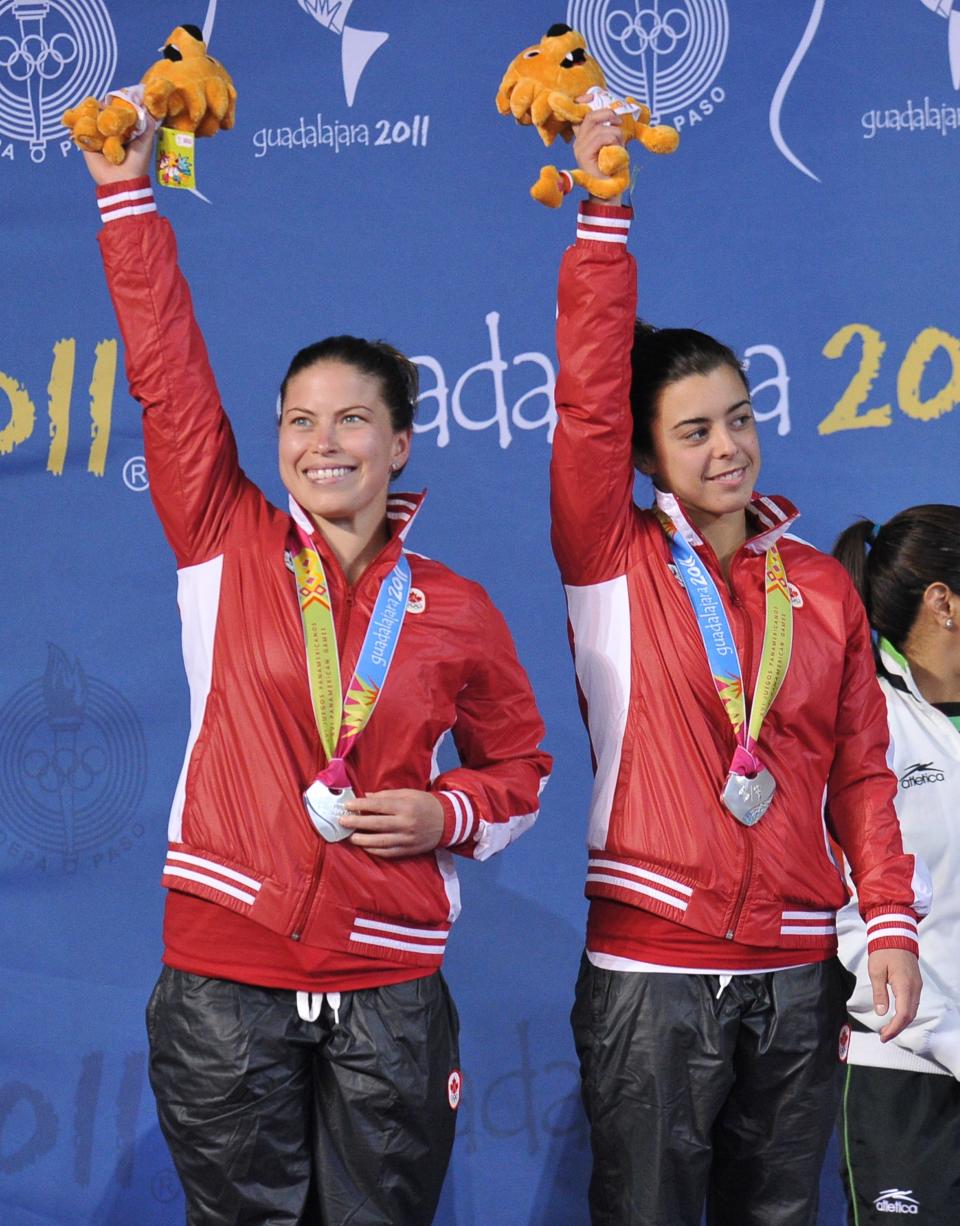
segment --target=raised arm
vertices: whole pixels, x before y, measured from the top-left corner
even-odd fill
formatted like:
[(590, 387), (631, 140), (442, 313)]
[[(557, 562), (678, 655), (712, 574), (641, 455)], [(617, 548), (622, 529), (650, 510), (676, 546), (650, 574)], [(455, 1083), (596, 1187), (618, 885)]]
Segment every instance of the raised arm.
[(124, 164), (115, 167), (98, 153), (83, 155), (95, 182), (103, 227), (99, 236), (107, 279), (124, 343), (126, 367), (131, 393), (143, 407), (144, 439), (151, 495), (180, 568), (205, 561), (221, 552), (224, 534), (240, 499), (260, 497), (239, 469), (233, 433), (223, 410), (187, 285), (177, 265), (176, 243), (169, 223), (158, 216), (149, 175), (153, 138), (153, 128), (129, 145)]
[[(558, 295), (557, 345), (559, 365), (556, 393), (558, 420), (551, 463), (551, 499), (553, 547), (565, 584), (582, 585), (602, 582), (623, 573), (627, 563), (627, 546), (633, 515), (632, 421), (629, 402), (632, 345), (636, 307), (636, 265), (626, 246), (632, 209), (591, 200), (580, 206), (576, 243), (563, 256)], [(609, 110), (591, 112), (580, 126), (574, 148), (581, 168), (591, 172), (600, 146), (616, 142), (620, 129), (605, 126), (616, 119)]]

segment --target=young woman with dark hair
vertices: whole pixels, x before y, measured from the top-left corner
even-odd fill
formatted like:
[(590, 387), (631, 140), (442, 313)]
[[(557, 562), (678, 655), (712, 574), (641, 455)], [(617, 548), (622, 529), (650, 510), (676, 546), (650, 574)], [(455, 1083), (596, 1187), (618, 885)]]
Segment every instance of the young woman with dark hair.
[[(192, 708), (188, 748), (169, 823), (164, 967), (148, 1007), (151, 1079), (163, 1128), (186, 1193), (189, 1224), (324, 1222), (325, 1226), (427, 1226), (433, 1218), (453, 1140), (460, 1085), (456, 1012), (439, 970), (460, 899), (452, 852), (482, 860), (505, 847), (534, 822), (549, 759), (538, 747), (544, 729), (506, 626), (482, 588), (403, 546), (423, 495), (389, 493), (389, 483), (408, 458), (417, 390), (415, 367), (392, 347), (351, 337), (332, 337), (297, 353), (283, 382), (279, 414), (279, 463), (290, 509), (273, 507), (241, 471), (168, 224), (158, 216), (148, 176), (152, 139), (142, 137), (118, 169), (96, 154), (86, 158), (98, 188), (104, 265), (124, 340), (131, 393), (141, 402), (151, 494), (178, 563), (178, 592)], [(462, 765), (438, 774), (435, 752), (451, 731)]]
[[(576, 243), (564, 256), (559, 286), (557, 411), (552, 470), (553, 543), (566, 590), (577, 680), (596, 767), (588, 826), (588, 937), (572, 1017), (594, 1156), (589, 1205), (594, 1226), (699, 1226), (704, 1205), (713, 1226), (812, 1226), (816, 1219), (819, 1172), (839, 1100), (838, 1046), (849, 980), (836, 959), (836, 913), (849, 897), (829, 842), (835, 838), (850, 859), (868, 923), (872, 972), (897, 1001), (887, 1038), (911, 1022), (919, 994), (916, 925), (928, 902), (922, 871), (902, 849), (893, 804), (895, 780), (885, 764), (888, 736), (863, 609), (840, 564), (788, 534), (798, 513), (786, 499), (755, 493), (761, 450), (744, 373), (732, 350), (694, 329), (654, 329), (636, 322), (636, 268), (626, 248), (631, 209), (591, 199), (580, 208)], [(597, 151), (620, 135), (611, 112), (596, 111), (581, 123), (574, 147), (579, 167), (595, 175)], [(632, 501), (636, 469), (653, 478), (655, 506), (642, 510)]]
[(878, 1033), (886, 1020), (885, 999), (872, 977), (867, 955), (868, 934), (854, 901), (838, 914), (839, 956), (858, 981), (848, 1004), (851, 1025), (840, 1124), (842, 1166), (851, 1226), (883, 1225), (893, 1213), (917, 1215), (918, 1220), (945, 1223), (956, 1220), (960, 1198), (960, 913), (958, 885), (960, 878), (960, 506), (922, 505), (903, 510), (881, 526), (860, 520), (839, 537), (833, 552), (851, 574), (877, 636), (877, 667), (891, 735), (891, 767), (898, 780), (896, 804), (905, 849), (924, 858), (933, 878), (933, 905), (924, 923), (921, 962), (924, 985), (918, 1015), (887, 1044)]

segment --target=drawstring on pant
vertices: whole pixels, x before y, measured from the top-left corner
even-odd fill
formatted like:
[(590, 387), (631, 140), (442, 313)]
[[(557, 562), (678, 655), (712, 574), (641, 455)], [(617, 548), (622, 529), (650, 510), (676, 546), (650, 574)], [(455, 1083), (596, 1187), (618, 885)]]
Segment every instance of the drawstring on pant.
[(301, 1020), (312, 1023), (318, 1020), (325, 999), (332, 1012), (335, 1024), (339, 1026), (339, 1010), (341, 1003), (341, 992), (318, 993), (299, 991), (296, 993), (297, 1013)]

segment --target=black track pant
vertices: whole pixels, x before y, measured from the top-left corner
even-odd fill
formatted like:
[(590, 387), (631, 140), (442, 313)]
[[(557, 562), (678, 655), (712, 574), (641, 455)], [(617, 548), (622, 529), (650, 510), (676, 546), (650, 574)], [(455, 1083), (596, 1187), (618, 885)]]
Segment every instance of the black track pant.
[(164, 968), (147, 1008), (151, 1078), (161, 1125), (186, 1194), (189, 1226), (430, 1226), (453, 1145), (456, 1116), (449, 1081), (459, 1064), (457, 1015), (440, 973), (404, 983), (342, 994), (338, 1020), (326, 1002), (316, 1023), (300, 1020), (294, 992), (263, 989)]
[(960, 1221), (960, 1084), (951, 1076), (854, 1065), (846, 1066), (839, 1131), (842, 1176), (847, 1193), (849, 1226), (886, 1226), (894, 1222), (914, 1222), (928, 1226), (949, 1226)]
[(615, 972), (597, 968), (583, 958), (572, 1019), (581, 1068), (583, 1098), (590, 1122), (594, 1167), (589, 1190), (592, 1226), (699, 1226), (705, 1203), (709, 1226), (814, 1226), (817, 1215), (819, 1174), (839, 1102), (838, 1036), (845, 1019), (844, 1003), (852, 980), (835, 960), (790, 970), (724, 979), (711, 975)]

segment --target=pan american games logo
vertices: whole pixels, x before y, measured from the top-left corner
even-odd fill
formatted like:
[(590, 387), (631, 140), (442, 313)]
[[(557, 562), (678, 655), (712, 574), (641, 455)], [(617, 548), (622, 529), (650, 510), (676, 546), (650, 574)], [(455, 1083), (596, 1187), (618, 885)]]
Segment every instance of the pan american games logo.
[(616, 93), (632, 96), (649, 107), (654, 122), (669, 123), (681, 131), (702, 122), (725, 98), (725, 90), (715, 81), (725, 60), (729, 36), (729, 21), (726, 0), (568, 0), (567, 23), (583, 35), (589, 49), (602, 66), (609, 87)]
[(71, 146), (60, 123), (63, 112), (89, 93), (100, 97), (110, 85), (116, 67), (117, 51), (115, 32), (103, 0), (0, 0), (0, 138), (0, 157), (14, 158), (14, 142), (26, 142), (33, 162), (44, 162), (49, 141), (53, 140), (67, 152)]
[(113, 862), (145, 834), (138, 813), (146, 781), (146, 746), (141, 722), (127, 700), (112, 687), (87, 675), (80, 664), (51, 643), (44, 674), (14, 693), (0, 710), (0, 861), (36, 870), (72, 872)]

